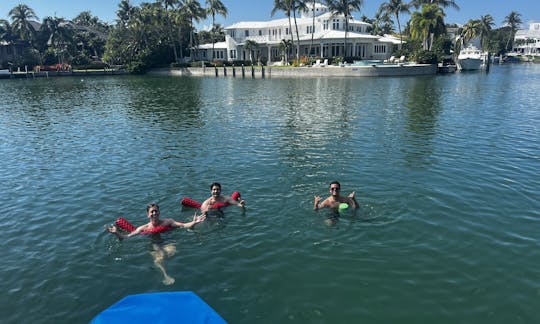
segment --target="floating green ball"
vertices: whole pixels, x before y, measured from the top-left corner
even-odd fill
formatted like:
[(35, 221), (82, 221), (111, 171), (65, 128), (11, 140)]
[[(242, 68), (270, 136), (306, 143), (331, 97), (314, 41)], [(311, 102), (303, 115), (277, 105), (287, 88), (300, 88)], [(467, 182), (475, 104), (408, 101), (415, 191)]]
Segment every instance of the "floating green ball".
[(347, 203), (342, 203), (340, 204), (339, 205), (339, 210), (342, 211), (346, 210), (349, 206)]

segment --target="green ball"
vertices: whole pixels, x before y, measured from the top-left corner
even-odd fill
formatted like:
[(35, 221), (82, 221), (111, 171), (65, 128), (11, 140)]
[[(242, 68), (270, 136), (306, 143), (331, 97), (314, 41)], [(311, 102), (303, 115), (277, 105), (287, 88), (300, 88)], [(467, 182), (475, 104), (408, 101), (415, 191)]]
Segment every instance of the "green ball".
[(345, 210), (350, 206), (346, 203), (342, 203), (340, 204), (339, 205), (339, 210), (341, 211)]

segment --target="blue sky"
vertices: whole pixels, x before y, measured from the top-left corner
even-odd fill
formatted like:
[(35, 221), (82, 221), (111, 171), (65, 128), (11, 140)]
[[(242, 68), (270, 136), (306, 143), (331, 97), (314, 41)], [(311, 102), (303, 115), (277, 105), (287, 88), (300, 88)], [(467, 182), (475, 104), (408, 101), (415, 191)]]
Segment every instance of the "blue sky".
[[(113, 23), (116, 18), (116, 11), (121, 0), (0, 0), (0, 19), (8, 19), (8, 12), (14, 7), (20, 3), (26, 4), (35, 11), (40, 20), (48, 16), (56, 16), (71, 19), (83, 11), (89, 11), (104, 21)], [(540, 0), (455, 0), (461, 9), (457, 11), (451, 8), (446, 9), (446, 22), (464, 24), (470, 19), (478, 19), (481, 15), (492, 14), (497, 27), (501, 26), (504, 19), (512, 10), (522, 14), (522, 19), (525, 24), (531, 21), (540, 22)], [(221, 24), (225, 27), (239, 21), (263, 21), (272, 19), (270, 13), (273, 6), (273, 0), (221, 0), (228, 9), (229, 15), (225, 18), (220, 16), (216, 18), (216, 22)], [(355, 14), (355, 18), (359, 18), (363, 15), (372, 18), (380, 5), (386, 0), (365, 0), (360, 12)], [(211, 24), (210, 20), (200, 24), (199, 29)], [(139, 5), (143, 0), (131, 0), (132, 4)], [(282, 18), (284, 14), (278, 13), (273, 18)], [(399, 21), (405, 22), (409, 17), (405, 17)], [(200, 0), (201, 5), (205, 6), (205, 0)], [(148, 0), (145, 2), (155, 2), (152, 0)]]

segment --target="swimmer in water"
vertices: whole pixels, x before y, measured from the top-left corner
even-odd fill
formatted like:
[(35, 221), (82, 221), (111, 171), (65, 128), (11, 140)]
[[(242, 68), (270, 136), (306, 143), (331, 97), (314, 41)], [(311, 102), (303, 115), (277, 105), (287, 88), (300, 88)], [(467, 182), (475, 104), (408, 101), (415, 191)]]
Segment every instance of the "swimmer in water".
[[(116, 235), (121, 240), (140, 234), (145, 231), (151, 231), (159, 227), (182, 228), (191, 228), (196, 224), (204, 221), (205, 215), (197, 216), (197, 212), (193, 217), (193, 221), (185, 223), (179, 222), (169, 218), (163, 219), (158, 218), (160, 214), (159, 207), (156, 203), (152, 203), (147, 206), (147, 217), (150, 219), (148, 223), (140, 226), (130, 233), (126, 234), (119, 232), (116, 226), (113, 225), (107, 228), (109, 232)], [(176, 246), (172, 243), (163, 245), (152, 243), (153, 249), (151, 253), (154, 260), (154, 264), (158, 267), (164, 276), (163, 283), (166, 285), (170, 285), (174, 283), (175, 279), (169, 276), (166, 272), (164, 265), (164, 261), (165, 257), (172, 257), (176, 251)]]
[(235, 200), (228, 196), (221, 195), (221, 184), (215, 182), (210, 185), (211, 191), (211, 197), (203, 202), (200, 208), (203, 215), (207, 215), (208, 211), (215, 210), (217, 209), (212, 207), (212, 205), (218, 203), (233, 205), (240, 206), (238, 207), (245, 208), (245, 201), (239, 198), (239, 200)]
[(340, 204), (345, 203), (350, 207), (355, 208), (355, 210), (359, 206), (355, 198), (355, 192), (350, 193), (347, 197), (340, 195), (340, 189), (341, 187), (339, 181), (335, 181), (330, 184), (329, 190), (331, 195), (323, 201), (321, 202), (322, 198), (319, 196), (314, 196), (314, 205), (313, 209), (317, 210), (321, 208), (327, 207), (338, 210), (340, 206)]

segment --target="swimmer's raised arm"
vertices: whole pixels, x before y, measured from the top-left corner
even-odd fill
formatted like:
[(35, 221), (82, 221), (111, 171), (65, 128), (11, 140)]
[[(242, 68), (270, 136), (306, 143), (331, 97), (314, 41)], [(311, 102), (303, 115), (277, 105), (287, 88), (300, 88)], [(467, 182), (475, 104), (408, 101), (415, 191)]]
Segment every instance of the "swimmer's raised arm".
[(355, 193), (354, 191), (352, 192), (348, 195), (349, 200), (350, 199), (352, 207), (354, 208), (358, 208), (359, 206), (359, 205), (355, 198)]
[(173, 227), (190, 228), (194, 226), (194, 225), (203, 221), (206, 219), (206, 215), (205, 214), (197, 215), (197, 213), (196, 211), (191, 222), (189, 222), (185, 223), (176, 221), (172, 219), (170, 219), (170, 223), (166, 224)]
[(245, 200), (242, 200), (244, 199), (238, 201), (231, 198), (232, 197), (226, 197), (227, 201), (230, 205), (234, 205), (238, 206), (242, 208), (245, 208)]
[(313, 208), (314, 210), (318, 210), (320, 206), (319, 205), (320, 202), (322, 198), (319, 196), (315, 196), (314, 199), (314, 204)]
[(107, 228), (107, 231), (113, 234), (114, 234), (121, 240), (140, 234), (144, 229), (146, 226), (147, 225), (143, 225), (138, 227), (133, 231), (130, 233), (126, 234), (120, 233), (115, 225), (111, 225), (111, 226)]

